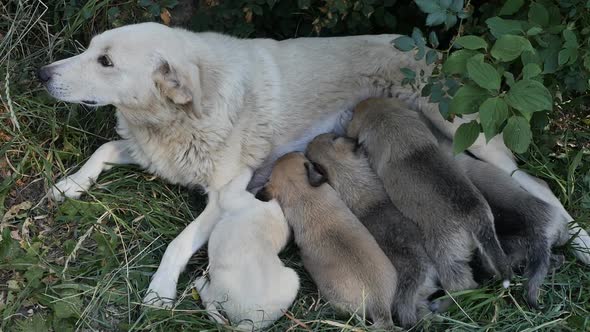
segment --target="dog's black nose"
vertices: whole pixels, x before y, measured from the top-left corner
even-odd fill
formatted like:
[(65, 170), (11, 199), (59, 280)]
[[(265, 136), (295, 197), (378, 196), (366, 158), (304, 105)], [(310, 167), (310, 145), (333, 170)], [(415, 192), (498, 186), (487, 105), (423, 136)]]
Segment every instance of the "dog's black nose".
[(46, 67), (42, 67), (37, 70), (37, 78), (43, 83), (44, 83), (48, 82), (51, 78), (51, 74), (50, 70)]

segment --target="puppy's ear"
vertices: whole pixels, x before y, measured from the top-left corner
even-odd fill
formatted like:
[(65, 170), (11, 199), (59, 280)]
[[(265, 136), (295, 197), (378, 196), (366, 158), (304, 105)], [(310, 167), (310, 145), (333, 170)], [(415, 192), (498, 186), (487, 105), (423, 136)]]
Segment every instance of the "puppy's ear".
[(255, 198), (258, 200), (265, 202), (272, 200), (272, 198), (267, 188), (267, 186), (264, 186), (256, 193)]
[(318, 187), (327, 182), (327, 179), (325, 171), (322, 166), (316, 163), (312, 163), (306, 162), (305, 165), (307, 173), (308, 180), (310, 185), (314, 187)]
[(187, 84), (187, 80), (182, 78), (168, 62), (163, 61), (156, 70), (153, 75), (155, 83), (162, 95), (170, 100), (175, 104), (180, 105), (186, 105), (193, 101), (193, 96)]

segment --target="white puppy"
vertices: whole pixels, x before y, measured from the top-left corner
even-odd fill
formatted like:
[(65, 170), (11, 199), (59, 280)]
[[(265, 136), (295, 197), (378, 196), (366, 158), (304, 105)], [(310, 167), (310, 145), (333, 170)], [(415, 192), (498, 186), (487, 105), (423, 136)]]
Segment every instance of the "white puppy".
[(220, 192), (219, 201), (222, 217), (211, 234), (208, 245), (209, 265), (208, 275), (198, 278), (194, 284), (210, 316), (218, 322), (223, 323), (217, 308), (224, 312), (232, 324), (236, 324), (239, 328), (248, 330), (265, 328), (281, 317), (294, 301), (299, 288), (299, 279), (295, 271), (290, 268), (285, 267), (277, 255), (287, 243), (290, 231), (282, 211), (276, 200), (265, 202), (258, 200), (250, 193), (245, 190), (253, 172), (248, 170), (223, 187)]
[[(320, 134), (344, 128), (351, 110), (358, 102), (369, 97), (395, 96), (426, 116), (450, 139), (462, 121), (459, 117), (452, 123), (441, 118), (437, 105), (432, 104), (410, 85), (402, 86), (403, 75), (399, 69), (406, 67), (429, 75), (432, 69), (422, 61), (416, 61), (413, 54), (395, 49), (390, 42), (398, 35), (357, 36), (330, 38), (298, 38), (278, 42), (270, 39), (239, 39), (215, 33), (195, 33), (154, 23), (143, 23), (114, 29), (95, 36), (86, 51), (79, 55), (53, 63), (40, 69), (38, 75), (51, 95), (61, 100), (95, 106), (112, 104), (117, 108), (117, 130), (123, 140), (104, 143), (78, 172), (57, 183), (49, 195), (55, 199), (78, 197), (112, 164), (134, 163), (172, 183), (203, 187), (208, 193), (209, 203), (205, 209), (168, 247), (152, 280), (145, 301), (157, 305), (170, 305), (176, 296), (176, 281), (193, 253), (204, 245), (220, 216), (217, 200), (219, 190), (248, 167), (257, 170), (251, 187), (264, 184), (276, 159), (287, 152), (302, 151), (310, 140)], [(469, 152), (511, 174), (518, 167), (499, 136), (486, 145), (482, 136)], [(561, 224), (573, 220), (552, 193), (523, 172), (515, 172), (514, 179), (530, 192), (559, 209)], [(590, 249), (588, 234), (579, 228), (571, 231), (573, 235), (581, 230), (574, 243)], [(577, 250), (578, 257), (590, 264), (590, 253)]]

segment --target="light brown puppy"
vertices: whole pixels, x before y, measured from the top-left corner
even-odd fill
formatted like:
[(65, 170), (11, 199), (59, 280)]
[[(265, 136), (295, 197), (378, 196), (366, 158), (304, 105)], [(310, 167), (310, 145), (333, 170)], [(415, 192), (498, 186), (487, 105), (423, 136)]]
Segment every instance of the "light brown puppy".
[(294, 239), (300, 251), (304, 266), (326, 299), (337, 308), (349, 312), (357, 312), (365, 308), (375, 327), (386, 328), (393, 326), (391, 308), (396, 288), (397, 274), (393, 266), (369, 232), (353, 214), (330, 185), (326, 183), (325, 177), (315, 169), (302, 153), (289, 153), (278, 160), (273, 169), (269, 181), (256, 197), (265, 200), (275, 198), (281, 206), (287, 221), (293, 229)]
[(436, 290), (437, 277), (432, 262), (426, 253), (423, 245), (424, 239), (420, 230), (415, 223), (404, 216), (393, 204), (385, 191), (381, 181), (372, 169), (362, 148), (358, 147), (353, 139), (337, 136), (333, 134), (323, 134), (315, 138), (307, 147), (306, 155), (327, 178), (329, 183), (336, 191), (351, 210), (372, 234), (384, 252), (390, 259), (398, 273), (398, 285), (393, 306), (395, 317), (402, 326), (409, 327), (415, 324), (420, 314), (426, 313), (426, 309), (427, 297)]
[(475, 249), (479, 247), (489, 268), (494, 268), (504, 281), (504, 286), (508, 287), (510, 278), (512, 273), (508, 259), (501, 247), (495, 233), (491, 209), (485, 199), (449, 156), (440, 150), (436, 139), (419, 117), (417, 113), (410, 110), (397, 99), (369, 99), (357, 105), (348, 128), (348, 136), (358, 139), (359, 144), (366, 150), (371, 165), (383, 182), (386, 191), (394, 204), (407, 217), (415, 221), (422, 230), (426, 240), (424, 244), (427, 252), (435, 263), (441, 284), (447, 291), (456, 291), (476, 287), (471, 270), (468, 264)]

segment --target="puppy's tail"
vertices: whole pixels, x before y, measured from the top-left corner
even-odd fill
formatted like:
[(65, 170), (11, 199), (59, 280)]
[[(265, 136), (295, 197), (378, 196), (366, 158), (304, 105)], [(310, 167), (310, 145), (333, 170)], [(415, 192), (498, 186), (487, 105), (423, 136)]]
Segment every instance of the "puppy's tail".
[(550, 247), (545, 239), (539, 239), (534, 241), (533, 240), (529, 247), (528, 258), (525, 270), (525, 276), (528, 280), (526, 284), (527, 292), (527, 302), (532, 308), (539, 309), (538, 298), (539, 290), (549, 270), (551, 257)]
[(480, 250), (487, 261), (489, 266), (493, 266), (503, 281), (503, 287), (507, 289), (510, 285), (510, 281), (512, 277), (512, 270), (509, 259), (501, 247), (492, 222), (493, 218), (488, 221), (484, 221), (475, 237), (480, 246)]

